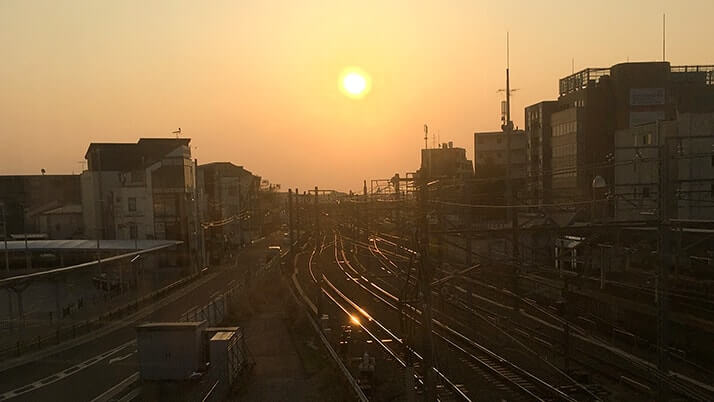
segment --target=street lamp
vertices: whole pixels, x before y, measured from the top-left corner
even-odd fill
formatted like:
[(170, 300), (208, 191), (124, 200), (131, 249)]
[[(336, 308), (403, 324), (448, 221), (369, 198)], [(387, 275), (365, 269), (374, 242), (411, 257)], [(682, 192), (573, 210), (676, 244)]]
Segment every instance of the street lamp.
[[(604, 191), (607, 187), (607, 182), (602, 176), (598, 175), (593, 178), (592, 184), (592, 189), (593, 193), (592, 200), (591, 224), (595, 222), (596, 208), (596, 202), (598, 198), (604, 199), (604, 197), (598, 197), (599, 195), (603, 195)], [(600, 288), (603, 289), (604, 287), (604, 263), (601, 257), (600, 264)], [(594, 246), (590, 249), (592, 250), (590, 258), (591, 264), (594, 260)]]
[(593, 178), (591, 186), (592, 186), (592, 196), (591, 219), (591, 223), (594, 223), (595, 219), (596, 211), (596, 202), (599, 194), (603, 194), (603, 190), (607, 188), (607, 182), (602, 176), (598, 175)]
[(5, 267), (8, 275), (10, 271), (9, 262), (9, 253), (7, 241), (7, 227), (6, 208), (4, 203), (0, 203), (0, 208), (2, 208), (3, 231), (4, 246), (5, 252)]

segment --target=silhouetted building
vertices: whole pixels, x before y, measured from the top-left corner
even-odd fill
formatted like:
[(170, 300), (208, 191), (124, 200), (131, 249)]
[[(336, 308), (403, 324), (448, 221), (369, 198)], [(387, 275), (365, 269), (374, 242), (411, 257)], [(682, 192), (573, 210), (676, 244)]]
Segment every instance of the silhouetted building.
[[(68, 205), (81, 203), (80, 175), (16, 175), (14, 176), (0, 176), (0, 210), (4, 208), (7, 225), (7, 231), (8, 237), (13, 234), (36, 233), (34, 234), (44, 233), (39, 223), (39, 217), (42, 213)], [(5, 232), (0, 225), (0, 239)], [(0, 215), (0, 224), (2, 224), (2, 215)]]
[(550, 174), (552, 171), (552, 147), (551, 143), (552, 137), (551, 116), (558, 108), (558, 101), (543, 101), (525, 108), (525, 132), (527, 139), (528, 173), (530, 194), (533, 200), (540, 200), (546, 202), (550, 202), (550, 195), (552, 188), (552, 178)]
[[(619, 63), (609, 68), (589, 68), (560, 79), (557, 111), (550, 110), (550, 124), (551, 128), (550, 153), (542, 152), (543, 166), (547, 166), (546, 158), (550, 158), (552, 180), (549, 192), (544, 182), (542, 199), (573, 200), (589, 200), (593, 197), (591, 180), (600, 174), (610, 186), (613, 180), (612, 161), (615, 145), (615, 131), (655, 122), (675, 119), (679, 113), (714, 111), (714, 66), (672, 66), (667, 62)], [(536, 164), (532, 159), (531, 166)]]
[(84, 230), (82, 208), (81, 204), (68, 204), (61, 207), (50, 209), (39, 214), (36, 218), (39, 232), (47, 235), (48, 239), (60, 240), (73, 239), (82, 239), (84, 236)]
[(473, 176), (473, 166), (471, 161), (466, 158), (466, 150), (463, 148), (453, 147), (453, 142), (444, 143), (438, 148), (421, 149), (421, 167), (418, 174), (428, 178), (456, 178), (461, 179)]
[[(615, 139), (615, 159), (613, 197), (615, 209), (614, 214), (616, 220), (659, 220), (660, 197), (664, 197), (671, 218), (707, 220), (714, 219), (714, 113), (698, 114), (684, 113), (676, 120), (653, 123), (617, 131)], [(660, 194), (660, 176), (661, 160), (666, 157), (669, 165), (667, 172), (670, 191), (666, 194)]]
[[(496, 131), (492, 132), (478, 132), (474, 133), (474, 156), (475, 176), (481, 178), (505, 178), (506, 174), (507, 160), (507, 145), (506, 134), (502, 131)], [(527, 171), (527, 155), (526, 151), (527, 143), (527, 138), (523, 130), (514, 129), (512, 132), (510, 163), (511, 161), (511, 178), (525, 178)]]
[(229, 162), (215, 162), (198, 166), (198, 181), (200, 196), (200, 204), (205, 225), (207, 247), (213, 251), (212, 255), (217, 256), (220, 246), (235, 246), (247, 243), (259, 236), (260, 220), (258, 203), (261, 177), (254, 175), (243, 167), (235, 165)]
[(141, 139), (136, 143), (91, 143), (86, 153), (88, 169), (81, 174), (83, 213), (87, 237), (107, 239), (163, 239), (183, 241), (194, 252), (198, 244), (197, 215), (197, 204), (195, 200), (195, 169), (189, 148), (190, 139), (150, 139)]

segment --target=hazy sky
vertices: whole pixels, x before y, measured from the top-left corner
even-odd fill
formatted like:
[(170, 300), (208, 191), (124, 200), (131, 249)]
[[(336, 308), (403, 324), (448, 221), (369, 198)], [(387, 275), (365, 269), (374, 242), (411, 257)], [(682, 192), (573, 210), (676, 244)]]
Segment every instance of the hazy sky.
[[(0, 174), (38, 174), (43, 167), (50, 173), (79, 172), (89, 141), (135, 142), (138, 137), (169, 137), (178, 126), (192, 141), (194, 155), (200, 162), (231, 161), (285, 186), (361, 189), (362, 179), (383, 178), (417, 169), (425, 122), (443, 143), (449, 140), (473, 153), (473, 131), (498, 129), (504, 77), (506, 31), (510, 31), (512, 87), (521, 89), (513, 97), (513, 117), (517, 126), (523, 123), (523, 106), (557, 97), (558, 79), (570, 73), (573, 57), (576, 71), (586, 67), (605, 67), (623, 61), (661, 60), (661, 13), (667, 12), (667, 58), (674, 64), (714, 64), (714, 0), (651, 1), (603, 0), (594, 2), (566, 1), (286, 1), (200, 1), (0, 0)], [(349, 99), (338, 90), (338, 76), (347, 66), (357, 66), (371, 75), (372, 91), (362, 99)]]

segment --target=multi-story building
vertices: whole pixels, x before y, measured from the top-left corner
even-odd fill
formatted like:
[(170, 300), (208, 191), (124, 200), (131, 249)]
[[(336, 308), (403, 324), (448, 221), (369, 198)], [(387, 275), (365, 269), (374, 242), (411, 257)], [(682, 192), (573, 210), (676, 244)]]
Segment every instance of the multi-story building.
[(440, 148), (430, 148), (421, 150), (421, 167), (419, 172), (423, 177), (432, 178), (455, 178), (459, 179), (468, 178), (473, 176), (473, 166), (471, 161), (466, 158), (466, 149), (453, 146), (453, 142), (443, 143)]
[(84, 237), (84, 230), (81, 204), (68, 204), (61, 207), (51, 209), (40, 213), (37, 217), (39, 232), (46, 235), (48, 239), (64, 240), (67, 239), (80, 239)]
[[(614, 217), (619, 221), (659, 219), (660, 200), (663, 200), (671, 218), (686, 219), (714, 219), (714, 113), (696, 114), (684, 113), (675, 120), (652, 123), (628, 129), (618, 130), (615, 137), (615, 160), (613, 194), (615, 210)], [(662, 174), (667, 174), (669, 192), (660, 194)], [(668, 165), (667, 172), (661, 172), (665, 158)]]
[(525, 132), (527, 139), (527, 147), (529, 188), (532, 199), (546, 202), (550, 202), (549, 195), (550, 197), (552, 186), (551, 174), (552, 168), (552, 151), (551, 144), (552, 136), (551, 115), (558, 110), (558, 101), (543, 101), (525, 108)]
[[(497, 131), (493, 132), (478, 132), (474, 133), (474, 163), (475, 173), (477, 177), (505, 177), (506, 173), (507, 159), (507, 145), (506, 134), (502, 131)], [(528, 170), (528, 161), (526, 149), (528, 140), (523, 130), (514, 129), (512, 132), (510, 157), (512, 178), (521, 179), (525, 177)]]
[[(206, 227), (206, 240), (208, 249), (213, 249), (220, 246), (235, 246), (247, 243), (259, 236), (260, 220), (258, 203), (261, 177), (254, 175), (242, 166), (237, 166), (229, 162), (215, 162), (198, 166), (197, 176), (201, 202), (202, 218)], [(215, 251), (211, 255), (218, 255)]]
[[(44, 234), (51, 238), (50, 234), (45, 232), (40, 225), (40, 217), (42, 213), (69, 205), (76, 205), (81, 203), (80, 180), (80, 175), (19, 175), (15, 176), (0, 176), (0, 213), (5, 215), (2, 223), (2, 215), (0, 215), (0, 224), (6, 223), (6, 228), (0, 228), (0, 238), (6, 232), (8, 237), (13, 234)], [(83, 229), (80, 225), (72, 228), (65, 226), (64, 230), (74, 233)]]
[(85, 155), (89, 166), (81, 175), (83, 215), (87, 237), (107, 239), (163, 239), (184, 241), (187, 251), (197, 252), (199, 233), (197, 229), (198, 213), (195, 190), (195, 165), (191, 158), (189, 139), (142, 138), (136, 143), (91, 143)]
[[(542, 151), (543, 165), (550, 159), (552, 181), (549, 192), (544, 184), (543, 199), (552, 199), (565, 201), (588, 200), (593, 197), (592, 182), (596, 176), (602, 176), (607, 183), (612, 183), (613, 177), (611, 162), (615, 148), (615, 131), (627, 129), (656, 121), (673, 120), (681, 113), (714, 111), (714, 66), (672, 66), (667, 62), (620, 63), (609, 68), (589, 68), (561, 79), (559, 85), (559, 96), (555, 112), (550, 109), (550, 156)], [(539, 154), (530, 153), (532, 159)], [(531, 158), (531, 166), (536, 164)], [(528, 110), (533, 111), (534, 104)]]

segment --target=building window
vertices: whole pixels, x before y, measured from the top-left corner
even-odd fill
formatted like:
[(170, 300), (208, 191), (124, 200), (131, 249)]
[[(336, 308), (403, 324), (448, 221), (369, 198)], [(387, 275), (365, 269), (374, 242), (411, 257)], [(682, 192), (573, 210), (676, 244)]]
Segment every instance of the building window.
[(650, 194), (649, 187), (644, 187), (642, 190), (642, 198), (649, 198)]
[(477, 142), (480, 144), (483, 144), (484, 143), (484, 139), (483, 136), (478, 136)]
[(714, 167), (714, 153), (711, 157), (711, 166)]
[(136, 198), (134, 197), (128, 197), (128, 211), (131, 212), (135, 212), (136, 210)]
[(136, 224), (132, 223), (129, 226), (129, 238), (133, 240), (138, 239), (138, 229)]
[(497, 137), (497, 144), (501, 144), (502, 143), (502, 139), (499, 135), (499, 137)]

